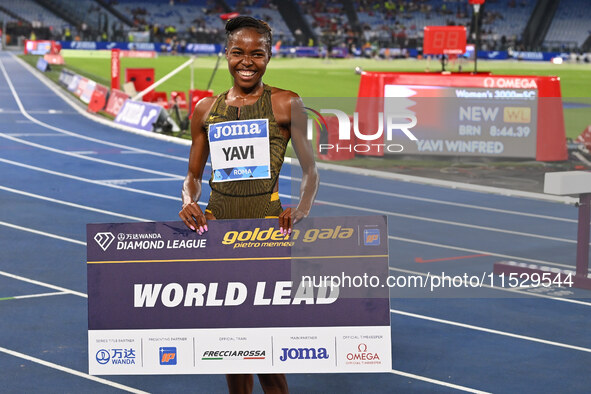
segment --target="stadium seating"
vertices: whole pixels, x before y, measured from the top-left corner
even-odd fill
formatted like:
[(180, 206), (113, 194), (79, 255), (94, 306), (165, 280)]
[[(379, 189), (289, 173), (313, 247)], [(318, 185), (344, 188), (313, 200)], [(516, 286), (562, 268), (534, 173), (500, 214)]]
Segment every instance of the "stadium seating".
[[(129, 15), (137, 22), (137, 26), (140, 27), (147, 25), (152, 26), (156, 25), (163, 29), (169, 26), (173, 26), (179, 36), (183, 36), (188, 35), (192, 26), (213, 31), (221, 31), (224, 25), (218, 13), (205, 12), (212, 8), (207, 0), (203, 0), (177, 1), (172, 4), (168, 1), (144, 0), (119, 0), (114, 6), (119, 12)], [(163, 31), (162, 38), (167, 35)]]
[[(76, 2), (72, 2), (71, 0), (52, 0), (53, 3), (60, 6), (64, 10), (68, 10), (68, 13), (76, 18), (79, 22), (78, 27), (85, 23), (87, 26), (87, 34), (81, 31), (77, 31), (83, 40), (100, 40), (100, 32), (102, 32), (104, 26), (99, 26), (99, 23), (103, 23), (108, 22), (109, 26), (106, 27), (110, 28), (113, 22), (118, 21), (118, 17), (113, 14), (94, 0), (76, 0)], [(89, 33), (93, 31), (93, 35)]]
[(321, 2), (320, 1), (300, 0), (298, 3), (300, 9), (309, 25), (317, 36), (320, 37), (327, 31), (335, 32), (340, 31), (342, 33), (345, 28), (350, 25), (349, 19), (344, 11), (342, 2), (333, 1)]
[(591, 33), (591, 8), (588, 0), (561, 0), (551, 25), (545, 38), (545, 44), (548, 46), (556, 45), (560, 49), (574, 49), (581, 46)]
[[(240, 0), (226, 0), (225, 2), (232, 11), (238, 12), (242, 15), (248, 15), (265, 21), (272, 27), (274, 39), (276, 41), (280, 40), (288, 43), (293, 41), (293, 35), (292, 33), (273, 3), (268, 0), (252, 0), (248, 1)], [(223, 23), (221, 27), (223, 30)]]
[(66, 21), (58, 17), (51, 13), (46, 9), (36, 3), (32, 0), (18, 0), (10, 3), (10, 10), (24, 19), (30, 22), (34, 25), (38, 23), (42, 26), (51, 27), (57, 31), (61, 31), (64, 26), (69, 25)]
[(489, 48), (483, 49), (502, 49), (491, 47), (504, 35), (508, 41), (520, 41), (524, 30), (537, 2), (536, 0), (498, 0), (494, 1), (489, 1), (485, 3), (485, 11), (482, 29), (484, 33), (482, 37), (483, 42), (486, 46), (488, 40)]

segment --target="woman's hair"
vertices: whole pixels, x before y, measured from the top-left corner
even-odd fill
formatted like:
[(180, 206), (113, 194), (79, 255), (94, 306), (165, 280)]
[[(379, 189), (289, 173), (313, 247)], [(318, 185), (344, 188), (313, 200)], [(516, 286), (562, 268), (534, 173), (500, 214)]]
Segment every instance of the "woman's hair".
[(270, 26), (266, 22), (254, 18), (249, 16), (239, 16), (228, 21), (225, 26), (226, 34), (226, 48), (233, 34), (240, 29), (245, 28), (251, 28), (255, 29), (258, 33), (264, 36), (267, 45), (267, 49), (270, 57), (272, 50), (271, 51), (272, 44), (272, 32)]

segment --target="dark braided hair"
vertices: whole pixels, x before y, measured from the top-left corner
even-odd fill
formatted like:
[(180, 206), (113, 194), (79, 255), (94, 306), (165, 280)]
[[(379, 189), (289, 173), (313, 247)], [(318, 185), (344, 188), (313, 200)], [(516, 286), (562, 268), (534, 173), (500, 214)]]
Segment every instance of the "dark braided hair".
[(226, 34), (226, 48), (233, 34), (240, 29), (245, 28), (251, 28), (255, 29), (258, 33), (264, 36), (267, 46), (269, 56), (271, 56), (272, 50), (272, 32), (270, 26), (266, 22), (254, 18), (249, 16), (239, 16), (228, 21), (225, 26)]

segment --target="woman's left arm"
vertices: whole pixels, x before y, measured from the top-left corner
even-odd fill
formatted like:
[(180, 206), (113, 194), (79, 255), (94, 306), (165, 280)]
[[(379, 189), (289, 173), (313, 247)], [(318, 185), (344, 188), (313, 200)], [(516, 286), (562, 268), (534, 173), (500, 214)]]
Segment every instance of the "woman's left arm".
[[(287, 208), (279, 217), (279, 223), (281, 228), (287, 233), (291, 232), (292, 225), (307, 217), (311, 209), (318, 190), (319, 183), (319, 179), (312, 146), (306, 135), (307, 118), (301, 98), (295, 93), (288, 91), (284, 91), (284, 98), (281, 99), (282, 115), (287, 116), (289, 121), (287, 124), (294, 150), (303, 172), (302, 181), (300, 187), (300, 201), (295, 209)], [(285, 107), (289, 108), (289, 114), (286, 115)], [(287, 100), (288, 105), (285, 105)]]

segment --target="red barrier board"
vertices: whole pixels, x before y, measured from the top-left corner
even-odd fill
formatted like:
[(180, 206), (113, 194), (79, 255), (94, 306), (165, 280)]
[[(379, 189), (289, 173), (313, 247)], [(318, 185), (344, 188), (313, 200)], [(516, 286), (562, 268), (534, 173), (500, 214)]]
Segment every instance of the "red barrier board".
[(125, 102), (129, 97), (128, 95), (121, 91), (116, 89), (112, 89), (105, 110), (105, 112), (114, 117), (119, 113)]
[(90, 101), (88, 105), (88, 111), (95, 113), (102, 110), (105, 106), (107, 101), (107, 97), (109, 93), (108, 88), (102, 85), (97, 84), (92, 94)]
[(189, 96), (190, 106), (189, 110), (190, 112), (189, 117), (191, 117), (194, 109), (196, 105), (199, 101), (200, 100), (205, 97), (209, 97), (213, 96), (213, 90), (207, 90), (191, 89), (193, 90), (189, 90)]
[(120, 49), (112, 49), (111, 52), (111, 89), (115, 90), (120, 88)]
[[(365, 135), (379, 128), (377, 114), (384, 111), (385, 97), (406, 99), (411, 103), (418, 104), (413, 108), (418, 121), (413, 131), (428, 130), (422, 133), (416, 132), (417, 142), (406, 140), (406, 146), (411, 147), (403, 153), (416, 154), (533, 158), (539, 161), (560, 161), (568, 159), (559, 77), (553, 77), (453, 73), (412, 73), (364, 72), (361, 77), (358, 98), (369, 97), (373, 100), (358, 100), (356, 110), (359, 114), (360, 131)], [(470, 112), (476, 110), (495, 114), (500, 118), (501, 126), (477, 121), (477, 116), (470, 120)], [(462, 149), (449, 149), (458, 145), (476, 147), (485, 145), (492, 148), (480, 154), (478, 150)], [(362, 154), (374, 156), (383, 156), (385, 150), (376, 148)], [(465, 131), (473, 126), (482, 128), (477, 136)], [(455, 124), (449, 125), (437, 124), (451, 117), (455, 117)], [(528, 129), (527, 135), (520, 135), (516, 130)], [(455, 114), (449, 114), (449, 106), (454, 106)], [(384, 143), (384, 134), (375, 143)]]
[(169, 103), (169, 107), (170, 106), (174, 105), (175, 101), (178, 105), (180, 109), (184, 109), (187, 110), (188, 106), (185, 92), (181, 91), (171, 91), (171, 98)]
[(62, 56), (57, 54), (46, 54), (45, 56), (44, 54), (44, 58), (49, 64), (58, 65), (63, 65), (65, 64), (64, 60)]

